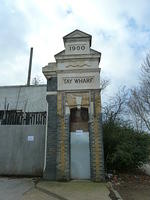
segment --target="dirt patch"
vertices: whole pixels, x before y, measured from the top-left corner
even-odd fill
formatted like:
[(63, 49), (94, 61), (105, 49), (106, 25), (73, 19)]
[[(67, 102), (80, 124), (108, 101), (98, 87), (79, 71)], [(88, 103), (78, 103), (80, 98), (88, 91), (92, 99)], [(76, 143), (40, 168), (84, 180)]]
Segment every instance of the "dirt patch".
[(113, 177), (111, 182), (112, 182), (114, 189), (117, 190), (123, 199), (124, 200), (150, 200), (150, 176), (138, 173), (139, 174), (120, 174), (117, 176)]

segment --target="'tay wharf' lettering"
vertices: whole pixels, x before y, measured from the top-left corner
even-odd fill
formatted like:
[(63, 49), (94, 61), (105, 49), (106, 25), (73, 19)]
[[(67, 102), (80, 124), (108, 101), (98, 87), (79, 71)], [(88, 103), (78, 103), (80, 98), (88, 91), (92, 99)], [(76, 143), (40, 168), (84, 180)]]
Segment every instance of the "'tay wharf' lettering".
[(79, 84), (92, 83), (94, 79), (93, 77), (82, 77), (78, 78), (72, 77), (70, 78), (64, 78), (63, 80), (65, 85), (66, 84), (72, 84), (70, 83)]

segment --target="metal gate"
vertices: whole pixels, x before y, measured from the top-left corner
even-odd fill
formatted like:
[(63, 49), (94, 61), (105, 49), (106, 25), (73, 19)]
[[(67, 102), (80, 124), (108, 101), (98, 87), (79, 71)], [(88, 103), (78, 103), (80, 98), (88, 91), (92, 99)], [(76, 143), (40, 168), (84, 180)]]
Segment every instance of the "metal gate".
[(71, 178), (74, 179), (90, 179), (90, 158), (89, 141), (89, 132), (75, 131), (77, 132), (71, 132)]

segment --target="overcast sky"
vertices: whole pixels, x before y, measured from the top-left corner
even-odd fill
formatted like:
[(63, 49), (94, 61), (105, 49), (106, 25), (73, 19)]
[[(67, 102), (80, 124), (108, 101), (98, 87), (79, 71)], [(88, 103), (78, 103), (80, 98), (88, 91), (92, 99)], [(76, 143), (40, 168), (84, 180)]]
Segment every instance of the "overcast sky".
[(24, 84), (26, 83), (30, 51), (30, 46), (34, 47), (32, 77), (39, 76), (43, 81), (45, 79), (41, 71), (43, 66), (47, 65), (48, 62), (54, 61), (54, 55), (64, 49), (62, 37), (76, 29), (79, 29), (92, 35), (92, 47), (102, 53), (102, 57), (100, 65), (102, 69), (102, 75), (111, 79), (111, 92), (121, 85), (127, 85), (127, 87), (137, 86), (138, 82), (138, 78), (141, 64), (146, 54), (150, 49), (150, 0), (84, 0), (12, 0), (0, 0), (0, 81), (0, 85), (11, 85)]

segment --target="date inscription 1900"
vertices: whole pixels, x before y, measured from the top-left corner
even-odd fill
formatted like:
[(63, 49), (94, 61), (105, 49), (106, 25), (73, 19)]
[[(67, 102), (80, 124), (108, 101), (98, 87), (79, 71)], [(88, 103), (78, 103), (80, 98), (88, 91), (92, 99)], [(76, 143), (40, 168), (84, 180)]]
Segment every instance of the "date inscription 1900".
[(85, 50), (85, 46), (83, 45), (76, 45), (78, 46), (72, 45), (74, 46), (70, 46), (69, 49), (71, 51), (84, 51)]

